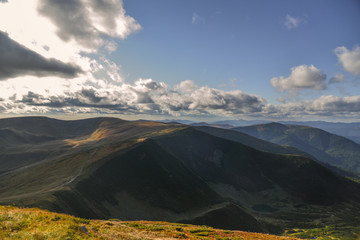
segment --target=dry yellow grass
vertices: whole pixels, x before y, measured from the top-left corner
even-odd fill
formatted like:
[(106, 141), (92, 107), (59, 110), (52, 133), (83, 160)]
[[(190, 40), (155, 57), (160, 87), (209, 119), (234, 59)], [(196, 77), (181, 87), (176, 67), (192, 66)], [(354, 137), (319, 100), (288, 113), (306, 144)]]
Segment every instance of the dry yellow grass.
[(66, 144), (73, 145), (73, 148), (75, 148), (81, 145), (93, 142), (98, 141), (107, 137), (111, 134), (110, 133), (107, 129), (96, 129), (91, 135), (86, 138), (78, 139), (65, 139), (64, 141), (68, 143)]
[(43, 210), (26, 208), (22, 209), (10, 206), (0, 206), (0, 239), (97, 239), (195, 239), (238, 240), (242, 239), (251, 240), (258, 240), (262, 239), (269, 240), (287, 240), (296, 239), (263, 234), (252, 233), (237, 231), (232, 231), (216, 229), (205, 226), (199, 226), (184, 224), (161, 222), (139, 221), (130, 222), (117, 220), (90, 220), (78, 218), (63, 214), (54, 213)]

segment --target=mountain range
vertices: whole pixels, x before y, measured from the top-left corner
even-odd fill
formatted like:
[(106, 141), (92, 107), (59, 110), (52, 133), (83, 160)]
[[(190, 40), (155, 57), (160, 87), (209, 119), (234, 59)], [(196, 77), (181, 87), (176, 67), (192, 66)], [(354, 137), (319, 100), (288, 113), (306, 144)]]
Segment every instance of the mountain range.
[(276, 144), (292, 146), (314, 156), (318, 161), (335, 166), (348, 171), (354, 172), (358, 174), (360, 173), (360, 144), (359, 144), (344, 137), (333, 134), (320, 129), (307, 126), (293, 125), (286, 125), (278, 123), (268, 123), (270, 124), (253, 125), (253, 126), (233, 128), (233, 130), (239, 131), (250, 135)]
[[(353, 122), (349, 123), (343, 122), (337, 122), (315, 121), (279, 121), (277, 122), (286, 125), (294, 125), (307, 126), (321, 129), (330, 133), (345, 137), (360, 144), (360, 122)], [(173, 119), (167, 119), (162, 122), (174, 122), (196, 126), (209, 126), (228, 129), (236, 127), (245, 127), (253, 125), (259, 125), (264, 124), (271, 123), (271, 121), (265, 120), (242, 120), (244, 119), (230, 120), (215, 121), (205, 122), (199, 122), (187, 120)]]
[[(176, 123), (165, 123), (146, 121), (126, 121), (114, 118), (96, 118), (72, 121), (66, 121), (40, 117), (17, 118), (0, 119), (0, 204), (14, 204), (18, 206), (37, 207), (87, 218), (118, 218), (124, 220), (156, 220), (207, 225), (219, 228), (283, 234), (287, 231), (294, 229), (334, 226), (340, 224), (349, 227), (359, 222), (360, 200), (360, 185), (338, 174), (319, 162), (318, 156), (299, 148), (274, 144), (240, 132), (236, 129), (224, 129), (202, 126), (192, 126)], [(357, 168), (355, 163), (338, 160), (348, 166)], [(354, 151), (349, 146), (341, 145), (346, 151)], [(312, 131), (317, 134), (326, 134)]]

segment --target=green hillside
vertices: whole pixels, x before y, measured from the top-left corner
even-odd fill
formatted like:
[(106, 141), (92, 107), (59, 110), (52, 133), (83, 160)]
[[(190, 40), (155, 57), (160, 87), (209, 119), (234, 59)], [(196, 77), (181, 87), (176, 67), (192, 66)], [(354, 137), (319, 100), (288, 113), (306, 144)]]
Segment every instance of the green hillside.
[[(53, 125), (47, 119), (44, 125), (35, 127), (41, 134), (52, 137), (46, 141), (17, 140), (19, 144), (3, 146), (2, 151), (5, 160), (0, 162), (4, 169), (0, 175), (0, 204), (14, 204), (18, 206), (36, 207), (74, 215), (78, 217), (108, 219), (165, 221), (206, 225), (218, 228), (280, 234), (299, 234), (303, 236), (312, 236), (314, 229), (336, 229), (341, 236), (350, 228), (356, 233), (356, 224), (359, 220), (360, 204), (360, 185), (335, 174), (327, 168), (308, 158), (293, 154), (278, 154), (270, 152), (272, 145), (275, 151), (298, 151), (291, 148), (285, 148), (236, 133), (230, 137), (218, 137), (195, 128), (179, 124), (167, 124), (144, 121), (131, 122), (110, 118), (86, 120), (84, 124), (95, 126), (91, 131), (79, 130), (77, 134), (72, 134), (70, 130), (79, 126), (81, 122), (64, 121), (63, 133), (46, 134), (46, 129), (53, 129), (62, 124), (56, 120)], [(29, 162), (23, 161), (18, 162), (6, 161), (6, 156), (17, 153), (25, 158), (40, 149), (44, 154)], [(27, 128), (11, 125), (12, 132), (36, 135)], [(240, 144), (245, 139), (249, 139), (249, 145)], [(27, 119), (22, 119), (22, 124), (26, 124)]]
[(129, 240), (144, 239), (198, 239), (237, 240), (241, 239), (254, 240), (294, 240), (297, 238), (287, 237), (281, 237), (272, 235), (246, 232), (224, 230), (203, 226), (163, 222), (135, 221), (105, 220), (92, 220), (75, 217), (63, 214), (59, 214), (37, 209), (23, 209), (7, 206), (0, 206), (0, 239), (90, 239), (125, 239)]

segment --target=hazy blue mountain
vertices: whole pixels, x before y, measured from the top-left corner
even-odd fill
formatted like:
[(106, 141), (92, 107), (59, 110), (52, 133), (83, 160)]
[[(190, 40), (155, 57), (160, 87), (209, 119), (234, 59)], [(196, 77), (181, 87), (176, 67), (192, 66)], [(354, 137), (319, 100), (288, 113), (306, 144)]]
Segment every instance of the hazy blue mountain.
[(253, 126), (233, 128), (233, 130), (239, 131), (261, 139), (282, 145), (292, 146), (310, 154), (320, 161), (347, 170), (358, 173), (360, 173), (360, 145), (344, 137), (333, 134), (320, 129), (306, 126), (294, 125), (286, 125), (278, 123), (268, 123), (270, 124), (255, 125)]
[(312, 127), (319, 128), (328, 132), (342, 136), (343, 136), (352, 140), (360, 144), (360, 123), (358, 122), (349, 123), (337, 122), (314, 121), (299, 122), (293, 121), (290, 121), (286, 122), (280, 122), (284, 124), (295, 125), (310, 126)]
[(230, 120), (214, 121), (209, 123), (214, 124), (220, 124), (231, 125), (235, 127), (240, 126), (247, 126), (251, 125), (260, 124), (268, 123), (270, 121), (264, 120), (248, 120), (239, 119), (235, 120)]

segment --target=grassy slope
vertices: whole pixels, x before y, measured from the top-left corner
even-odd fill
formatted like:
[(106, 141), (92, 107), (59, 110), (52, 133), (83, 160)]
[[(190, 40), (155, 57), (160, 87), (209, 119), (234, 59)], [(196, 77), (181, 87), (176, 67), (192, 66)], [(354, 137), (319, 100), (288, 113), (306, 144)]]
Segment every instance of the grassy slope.
[[(23, 209), (7, 206), (0, 206), (0, 239), (217, 239), (238, 240), (243, 239), (254, 240), (263, 239), (267, 240), (296, 239), (263, 234), (216, 229), (205, 226), (199, 226), (184, 224), (161, 222), (137, 221), (128, 222), (117, 220), (90, 220), (78, 218), (63, 214), (59, 214), (37, 209)], [(85, 226), (88, 233), (86, 234), (81, 228)]]
[[(57, 192), (63, 185), (74, 176), (76, 176), (81, 168), (85, 164), (84, 172), (73, 183), (83, 180), (95, 172), (92, 171), (93, 168), (99, 170), (99, 164), (103, 166), (105, 170), (112, 170), (112, 166), (119, 164), (122, 166), (126, 166), (134, 163), (129, 160), (131, 159), (137, 159), (138, 163), (150, 160), (157, 164), (160, 168), (154, 169), (153, 173), (156, 173), (157, 169), (161, 169), (161, 175), (167, 178), (172, 176), (167, 174), (168, 170), (179, 169), (178, 166), (172, 166), (164, 159), (169, 159), (168, 152), (160, 152), (153, 147), (153, 142), (144, 140), (168, 132), (174, 131), (172, 126), (159, 123), (145, 122), (140, 121), (138, 122), (120, 122), (115, 119), (106, 119), (99, 124), (94, 132), (88, 136), (83, 136), (73, 139), (68, 139), (66, 144), (69, 149), (72, 149), (72, 155), (65, 158), (59, 158), (54, 161), (49, 161), (22, 172), (20, 178), (18, 172), (1, 177), (0, 182), (0, 190), (5, 189), (15, 194), (14, 190), (23, 193), (26, 189), (30, 193), (35, 193), (36, 198), (40, 195), (35, 191), (47, 192), (53, 192), (55, 188)], [(262, 171), (252, 171), (255, 173), (262, 173), (284, 187), (285, 190), (291, 183), (282, 180), (287, 179), (291, 179), (295, 177), (287, 170), (288, 166), (281, 161), (280, 162), (276, 161), (275, 167), (271, 163), (274, 159), (271, 158), (274, 157), (278, 158), (276, 155), (259, 153), (253, 149), (252, 150), (229, 141), (219, 139), (214, 137), (210, 137), (206, 134), (199, 133), (197, 137), (192, 139), (194, 135), (187, 137), (185, 142), (184, 140), (184, 136), (180, 136), (179, 141), (180, 142), (174, 141), (175, 144), (174, 149), (181, 145), (183, 150), (186, 149), (183, 153), (174, 154), (182, 159), (187, 158), (192, 156), (180, 156), (187, 153), (190, 148), (194, 148), (190, 152), (205, 160), (207, 159), (215, 165), (219, 164), (218, 160), (223, 157), (227, 159), (225, 163), (229, 164), (222, 176), (227, 179), (226, 183), (238, 183), (237, 186), (241, 188), (241, 182), (245, 179), (230, 179), (226, 176), (233, 175), (233, 169), (242, 170), (241, 162), (245, 161), (248, 170), (259, 168), (258, 164), (263, 165), (265, 169), (259, 169)], [(130, 161), (116, 162), (117, 157), (112, 154), (122, 150), (122, 146), (127, 145), (123, 148), (129, 149), (129, 144), (122, 141), (128, 141), (132, 136), (136, 136), (136, 138), (131, 141), (139, 142), (144, 141), (144, 144), (138, 144), (140, 152), (133, 151), (128, 152), (123, 156)], [(248, 176), (252, 181), (249, 182), (255, 184), (254, 189), (266, 187), (269, 183), (262, 174), (255, 176)], [(299, 184), (305, 180), (307, 186), (312, 186), (310, 190), (314, 188), (312, 181), (315, 179), (303, 179), (303, 177), (308, 175), (308, 170), (302, 166), (303, 174), (299, 170), (300, 176), (294, 178), (299, 181)], [(167, 136), (163, 139), (168, 142), (172, 136), (176, 138), (184, 133), (188, 132), (193, 133), (192, 129), (176, 132)], [(41, 186), (37, 184), (38, 189), (31, 189), (29, 186), (40, 179), (42, 184), (49, 184), (56, 183), (55, 185)], [(210, 174), (213, 168), (210, 166), (205, 166), (204, 171), (201, 175), (206, 179)], [(248, 155), (256, 154), (259, 158), (254, 162), (248, 162)], [(143, 159), (141, 155), (144, 151), (148, 151), (148, 156), (152, 156), (151, 159)], [(183, 175), (184, 171), (181, 171), (181, 174), (177, 174), (175, 179), (174, 183), (180, 182), (176, 180), (177, 179), (181, 179)], [(310, 188), (304, 189), (299, 188), (295, 186), (296, 192), (307, 192)], [(275, 174), (266, 173), (269, 169), (277, 169), (277, 173)], [(226, 150), (230, 146), (231, 151), (227, 153), (227, 151), (213, 152), (218, 148), (221, 150)], [(327, 189), (330, 191), (325, 191), (323, 194), (331, 196), (332, 189)], [(293, 229), (292, 228), (293, 234), (307, 234)], [(55, 181), (49, 181), (54, 178), (60, 174), (65, 174), (62, 178), (53, 179)], [(156, 203), (159, 199), (147, 199), (148, 202)], [(296, 163), (296, 156), (293, 160), (290, 156), (286, 159)], [(239, 167), (237, 163), (230, 160), (235, 158), (239, 159)], [(203, 148), (204, 144), (209, 146), (213, 144), (210, 148)], [(183, 127), (177, 125), (176, 130), (182, 129)], [(154, 196), (158, 197), (161, 196), (161, 192), (159, 192)], [(163, 189), (165, 189), (172, 186), (163, 185)], [(188, 184), (196, 190), (196, 185)], [(203, 219), (198, 219), (200, 224), (202, 224)], [(105, 162), (109, 163), (107, 167), (103, 165)], [(242, 169), (244, 177), (248, 171), (243, 171)], [(283, 169), (278, 169), (277, 166), (283, 166)], [(121, 173), (126, 175), (131, 173), (125, 172)], [(74, 198), (70, 198), (71, 203), (73, 203)], [(18, 204), (30, 206), (33, 204)], [(296, 214), (300, 215), (300, 208)], [(149, 192), (157, 192), (150, 189)], [(39, 206), (39, 202), (36, 202), (36, 206)], [(316, 193), (320, 193), (323, 191), (316, 191)], [(45, 200), (54, 201), (51, 199), (47, 199)], [(70, 170), (69, 166), (72, 166), (71, 171)], [(207, 179), (211, 181), (216, 179)], [(71, 187), (68, 184), (66, 188)], [(32, 178), (28, 179), (31, 174)], [(28, 198), (32, 198), (29, 194)], [(49, 197), (53, 197), (52, 195), (48, 195)], [(331, 198), (331, 202), (335, 199)], [(83, 200), (80, 204), (84, 204)], [(307, 217), (304, 221), (308, 221)], [(295, 223), (299, 223), (296, 219)], [(323, 172), (320, 168), (320, 173)], [(292, 189), (287, 189), (291, 192)], [(136, 193), (131, 194), (136, 196)], [(199, 143), (201, 146), (197, 147)], [(323, 211), (328, 210), (324, 208)], [(175, 151), (169, 151), (173, 153)], [(319, 176), (313, 176), (316, 178)], [(43, 207), (40, 203), (40, 207)], [(279, 214), (283, 214), (281, 211)], [(276, 218), (278, 215), (274, 215)], [(157, 182), (154, 186), (158, 184)], [(247, 187), (251, 186), (243, 186)], [(140, 219), (144, 218), (136, 218)]]
[[(18, 204), (24, 206), (35, 206), (70, 213), (79, 216), (93, 217), (106, 219), (113, 217), (131, 220), (139, 219), (177, 221), (187, 219), (154, 217), (153, 212), (159, 213), (156, 207), (165, 206), (169, 199), (172, 205), (165, 207), (176, 212), (193, 206), (196, 208), (214, 204), (211, 191), (193, 176), (184, 166), (206, 181), (230, 184), (240, 191), (245, 190), (249, 195), (267, 189), (267, 193), (273, 193), (274, 197), (267, 198), (263, 196), (258, 204), (264, 203), (272, 205), (280, 203), (278, 197), (289, 202), (285, 204), (291, 206), (300, 202), (291, 200), (288, 196), (293, 195), (311, 203), (321, 203), (325, 199), (333, 203), (346, 195), (343, 187), (335, 178), (321, 167), (309, 160), (303, 160), (296, 156), (283, 156), (261, 152), (234, 142), (215, 137), (191, 128), (167, 128), (160, 131), (146, 130), (147, 134), (133, 140), (135, 145), (119, 142), (101, 147), (97, 141), (92, 142), (74, 143), (75, 149), (88, 144), (98, 146), (95, 154), (93, 149), (78, 154), (39, 165), (22, 172), (7, 175), (0, 178), (0, 194), (16, 196), (16, 192), (29, 194), (25, 197), (11, 198)], [(283, 227), (297, 226), (310, 227), (314, 227), (313, 219), (319, 218), (312, 207), (308, 209), (301, 208), (285, 212), (265, 213), (261, 218), (266, 217), (270, 223), (277, 219), (281, 221), (276, 224)], [(191, 220), (197, 224), (211, 225), (221, 228), (226, 228), (212, 223), (211, 219), (216, 219), (227, 211), (233, 213), (241, 209), (232, 210), (226, 207)], [(76, 174), (82, 163), (86, 163), (83, 174), (72, 183), (61, 188), (62, 184)], [(126, 202), (128, 194), (142, 204), (130, 207), (130, 211), (126, 211)], [(281, 195), (271, 189), (273, 183), (280, 185), (287, 194)], [(135, 132), (142, 127), (148, 127), (154, 123), (139, 122), (140, 126), (132, 128)], [(99, 132), (118, 131), (119, 127), (108, 126)], [(133, 210), (150, 215), (145, 217), (125, 214), (133, 214)], [(339, 212), (322, 206), (321, 212)], [(242, 221), (242, 224), (233, 229), (245, 229), (243, 225), (250, 221)], [(231, 221), (227, 219), (221, 221), (229, 228)], [(108, 209), (109, 205), (101, 206), (104, 200), (114, 206)], [(331, 215), (318, 212), (323, 219)], [(198, 166), (193, 166), (185, 160), (192, 160)], [(167, 147), (163, 149), (157, 145), (158, 141)], [(246, 230), (262, 231), (247, 226)], [(189, 192), (193, 201), (187, 202)], [(249, 211), (254, 203), (250, 200), (251, 205), (247, 207)], [(189, 181), (188, 184), (182, 185), (183, 180)], [(114, 194), (126, 192), (126, 196)], [(141, 188), (146, 182), (148, 189)], [(113, 141), (105, 138), (99, 141)], [(175, 206), (183, 209), (170, 209)], [(8, 204), (13, 201), (1, 201)], [(33, 183), (40, 180), (39, 185)], [(92, 197), (92, 193), (100, 193)], [(346, 221), (340, 216), (342, 223)], [(169, 192), (175, 193), (169, 197)], [(55, 203), (57, 207), (48, 204)], [(124, 151), (120, 150), (125, 144)], [(324, 188), (323, 181), (327, 182)], [(122, 135), (119, 139), (124, 139)], [(66, 174), (60, 178), (61, 174)]]

